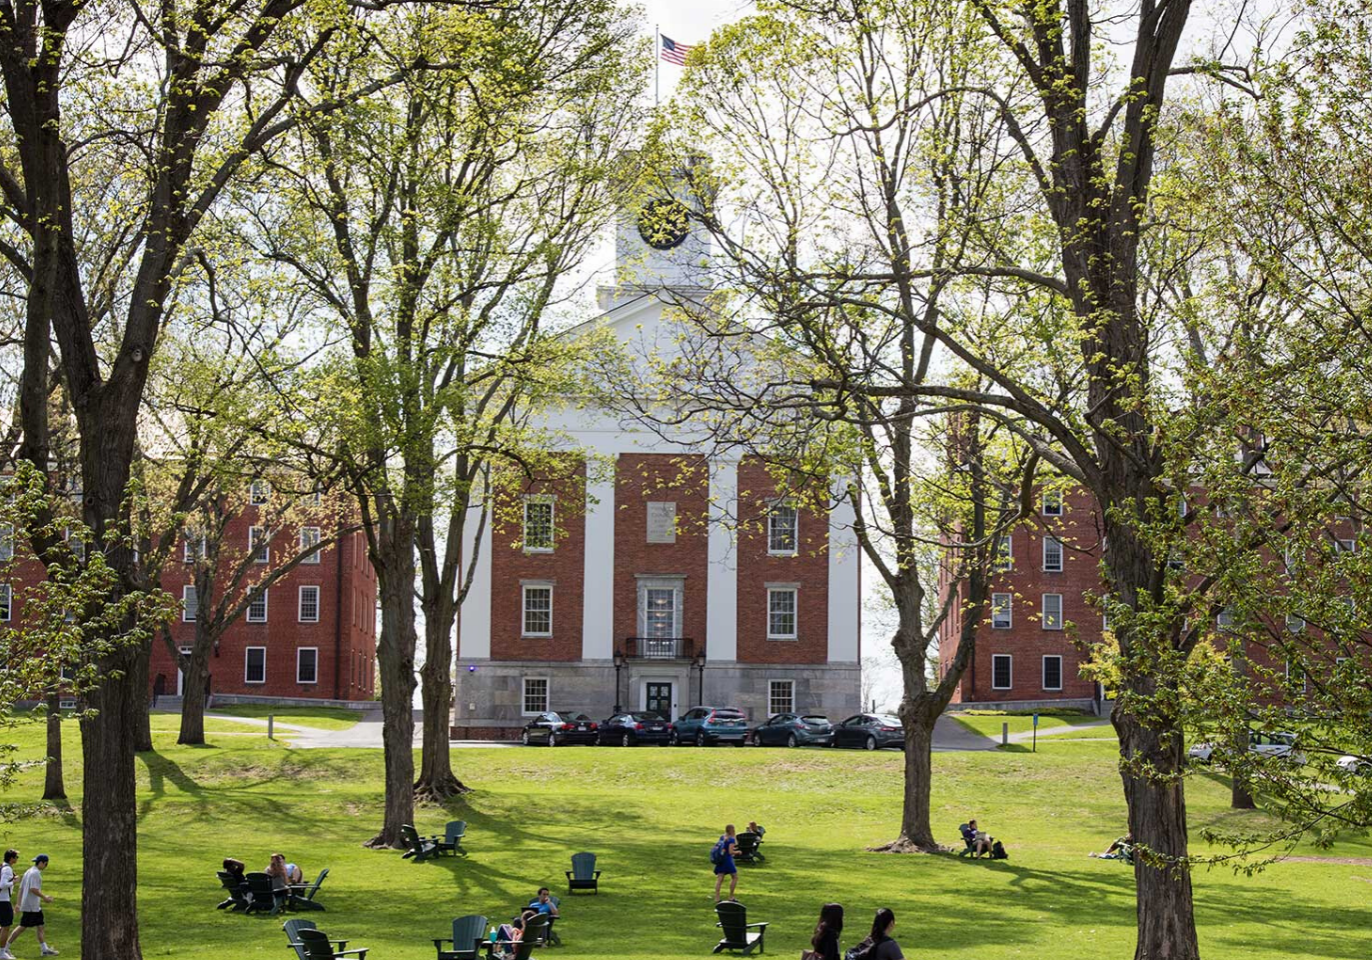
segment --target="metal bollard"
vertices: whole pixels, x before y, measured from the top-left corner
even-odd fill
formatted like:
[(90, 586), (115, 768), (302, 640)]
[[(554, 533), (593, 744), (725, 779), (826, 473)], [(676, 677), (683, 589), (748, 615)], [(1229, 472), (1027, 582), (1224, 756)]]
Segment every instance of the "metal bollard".
[(1002, 746), (1006, 746), (1009, 744), (1008, 733), (1008, 729), (1009, 725), (1008, 722), (1003, 722), (1002, 727)]
[(267, 719), (267, 736), (269, 740), (274, 739), (273, 733), (274, 733), (274, 715), (269, 715)]

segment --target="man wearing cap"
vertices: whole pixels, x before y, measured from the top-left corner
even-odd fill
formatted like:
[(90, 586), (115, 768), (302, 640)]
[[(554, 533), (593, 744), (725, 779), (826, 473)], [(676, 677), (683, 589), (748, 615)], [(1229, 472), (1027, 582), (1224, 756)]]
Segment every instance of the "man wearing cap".
[(27, 928), (34, 928), (42, 956), (55, 956), (59, 952), (47, 944), (45, 938), (45, 923), (42, 907), (44, 903), (52, 903), (53, 897), (43, 894), (41, 887), (41, 874), (48, 867), (49, 857), (45, 854), (40, 854), (33, 859), (33, 866), (26, 871), (21, 882), (19, 902), (21, 914), (20, 922), (4, 945), (6, 951)]

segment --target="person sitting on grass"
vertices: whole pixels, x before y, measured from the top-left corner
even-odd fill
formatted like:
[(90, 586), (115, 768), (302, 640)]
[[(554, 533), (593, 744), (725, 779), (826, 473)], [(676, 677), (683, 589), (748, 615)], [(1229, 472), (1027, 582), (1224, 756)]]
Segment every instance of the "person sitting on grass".
[(1088, 855), (1093, 858), (1104, 859), (1116, 859), (1132, 861), (1132, 848), (1134, 844), (1134, 839), (1131, 832), (1116, 839), (1104, 853), (1098, 854), (1092, 852)]

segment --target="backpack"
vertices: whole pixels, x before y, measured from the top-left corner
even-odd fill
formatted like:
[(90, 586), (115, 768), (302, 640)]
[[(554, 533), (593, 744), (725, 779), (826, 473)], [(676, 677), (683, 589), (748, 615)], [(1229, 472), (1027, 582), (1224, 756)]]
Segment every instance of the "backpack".
[(712, 864), (717, 865), (724, 861), (724, 842), (721, 838), (712, 848), (710, 854), (710, 860)]
[(1008, 859), (1008, 855), (1001, 841), (997, 840), (993, 843), (991, 851), (992, 859), (1001, 860)]
[(842, 960), (866, 960), (874, 954), (876, 945), (872, 938), (868, 937), (855, 946), (846, 951)]

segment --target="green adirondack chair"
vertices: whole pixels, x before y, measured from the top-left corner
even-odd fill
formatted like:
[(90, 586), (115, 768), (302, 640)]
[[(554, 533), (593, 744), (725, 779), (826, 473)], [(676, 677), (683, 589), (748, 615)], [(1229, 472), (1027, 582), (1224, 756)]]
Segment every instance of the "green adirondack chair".
[(764, 952), (764, 939), (767, 923), (748, 923), (746, 909), (743, 904), (733, 901), (724, 901), (715, 905), (719, 920), (717, 925), (723, 932), (723, 937), (712, 952), (718, 954), (724, 951), (739, 952), (746, 956), (756, 949), (759, 953)]
[(323, 905), (314, 900), (315, 896), (329, 872), (329, 868), (324, 868), (320, 873), (315, 881), (299, 891), (293, 891), (289, 892), (288, 907), (292, 909), (313, 910), (323, 911), (325, 909)]
[(351, 950), (335, 949), (334, 944), (340, 941), (333, 941), (322, 932), (316, 929), (303, 928), (298, 931), (299, 942), (302, 946), (307, 960), (338, 960), (338, 958), (357, 956), (359, 960), (364, 960), (369, 948), (356, 948)]
[(410, 824), (401, 824), (401, 838), (406, 848), (403, 859), (412, 859), (416, 862), (421, 862), (437, 855), (437, 844), (433, 838), (421, 837), (414, 826)]
[[(308, 960), (304, 945), (300, 939), (300, 933), (307, 930), (312, 931), (317, 929), (316, 925), (312, 920), (298, 919), (292, 919), (284, 922), (283, 927), (291, 946), (296, 952), (299, 960)], [(330, 942), (335, 945), (336, 951), (344, 950), (348, 941), (335, 939)]]
[(523, 934), (516, 948), (513, 960), (533, 960), (532, 951), (543, 942), (547, 935), (550, 918), (546, 915), (539, 915), (528, 920), (525, 925)]
[(435, 838), (437, 853), (441, 854), (448, 853), (454, 855), (461, 854), (466, 857), (467, 851), (461, 846), (467, 827), (466, 821), (457, 820), (448, 822), (445, 829), (445, 834), (442, 840)]
[[(453, 919), (452, 927), (452, 939), (433, 939), (437, 954), (436, 960), (476, 960), (481, 944), (485, 943), (485, 938), (488, 920), (484, 915), (469, 915)], [(451, 949), (444, 949), (444, 944), (451, 944)]]
[(572, 856), (571, 861), (572, 869), (566, 872), (569, 888), (569, 894), (577, 890), (590, 890), (598, 895), (598, 880), (602, 872), (596, 869), (596, 854), (589, 852), (582, 852)]
[(285, 900), (285, 895), (279, 896), (273, 885), (272, 877), (264, 872), (250, 872), (245, 875), (248, 886), (249, 903), (245, 909), (244, 913), (255, 913), (266, 912), (273, 916), (281, 910)]

